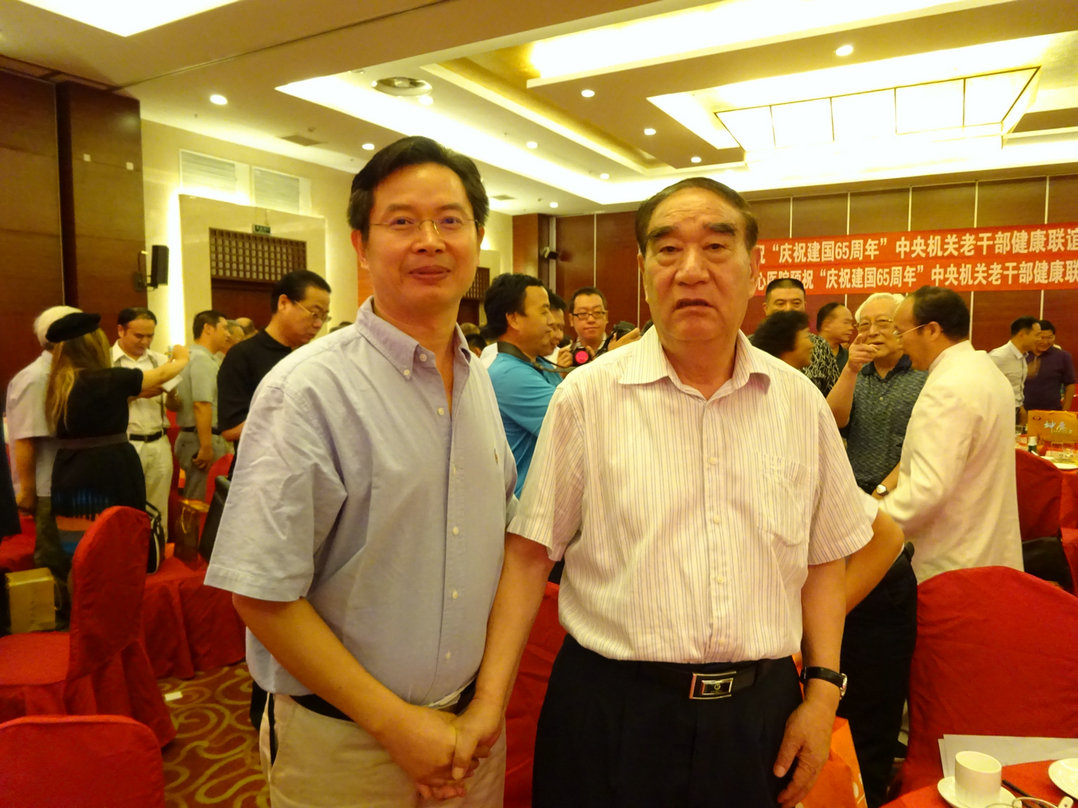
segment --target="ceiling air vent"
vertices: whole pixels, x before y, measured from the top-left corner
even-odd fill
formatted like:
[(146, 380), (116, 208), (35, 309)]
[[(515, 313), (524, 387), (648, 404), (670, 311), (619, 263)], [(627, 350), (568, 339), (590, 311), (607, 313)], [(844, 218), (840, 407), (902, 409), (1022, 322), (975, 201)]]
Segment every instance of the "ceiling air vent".
[(295, 135), (281, 136), (282, 139), (297, 145), (307, 147), (324, 143), (325, 141), (316, 140), (299, 134), (293, 134)]
[(236, 194), (238, 182), (237, 166), (235, 162), (185, 150), (180, 150), (180, 162), (181, 184), (187, 192), (200, 189), (207, 189), (228, 194)]
[(492, 199), (500, 201), (512, 201), (516, 198), (508, 194), (499, 194), (491, 196)]
[(432, 88), (428, 82), (416, 78), (398, 76), (379, 79), (373, 82), (371, 86), (378, 91), (395, 96), (418, 96), (430, 93)]
[(252, 167), (253, 201), (256, 206), (295, 213), (301, 213), (301, 178), (257, 167)]

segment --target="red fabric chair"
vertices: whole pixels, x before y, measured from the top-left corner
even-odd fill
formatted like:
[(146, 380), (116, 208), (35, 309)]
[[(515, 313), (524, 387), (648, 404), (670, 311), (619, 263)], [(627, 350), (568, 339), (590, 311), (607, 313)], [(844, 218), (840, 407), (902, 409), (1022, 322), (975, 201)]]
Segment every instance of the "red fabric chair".
[(531, 808), (532, 766), (539, 713), (544, 699), (552, 666), (566, 634), (558, 619), (558, 585), (548, 582), (541, 604), (523, 653), (517, 677), (506, 711), (506, 768), (504, 808)]
[(902, 793), (936, 783), (942, 776), (938, 740), (945, 734), (1078, 737), (1078, 689), (1075, 685), (1078, 661), (1078, 601), (1072, 595), (1027, 574), (1002, 566), (943, 572), (918, 586), (918, 635), (912, 663), (909, 700), (910, 722), (908, 753), (901, 777)]
[(147, 652), (156, 678), (172, 677), (191, 678), (198, 671), (204, 671), (238, 662), (245, 657), (245, 628), (233, 606), (230, 593), (204, 584), (207, 564), (200, 556), (191, 566), (172, 556), (173, 545), (166, 546), (166, 556), (157, 572), (147, 577), (142, 612), (142, 622)]
[(1023, 541), (1043, 537), (1058, 536), (1061, 522), (1062, 500), (1062, 473), (1049, 461), (1022, 449), (1016, 449), (1016, 483), (1021, 537)]
[(0, 638), (0, 721), (36, 714), (113, 714), (130, 716), (149, 726), (162, 746), (176, 735), (146, 653), (141, 630), (141, 615), (147, 551), (150, 539), (150, 520), (144, 512), (125, 507), (112, 507), (100, 515), (83, 537), (74, 554), (72, 570), (73, 601), (69, 632), (19, 634)]
[(164, 780), (162, 758), (155, 736), (145, 725), (125, 716), (28, 716), (0, 724), (0, 780), (0, 792), (4, 806), (108, 806), (112, 808), (164, 808)]
[(16, 535), (3, 538), (0, 542), (0, 573), (28, 570), (34, 568), (33, 557), (36, 533), (33, 518), (20, 514), (20, 522), (21, 532)]
[(1073, 593), (1078, 596), (1078, 528), (1062, 527), (1061, 532), (1062, 537), (1061, 542), (1071, 572)]

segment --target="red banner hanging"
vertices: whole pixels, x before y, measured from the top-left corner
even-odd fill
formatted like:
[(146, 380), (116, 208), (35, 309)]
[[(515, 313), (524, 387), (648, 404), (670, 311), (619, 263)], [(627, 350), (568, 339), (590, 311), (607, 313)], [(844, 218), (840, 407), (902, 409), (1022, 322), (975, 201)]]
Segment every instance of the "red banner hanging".
[(1078, 288), (1078, 223), (1048, 225), (976, 228), (868, 234), (828, 237), (759, 240), (763, 250), (758, 293), (776, 278), (789, 277), (801, 280), (809, 294), (867, 293), (877, 291), (908, 292), (926, 284), (966, 291), (982, 291)]

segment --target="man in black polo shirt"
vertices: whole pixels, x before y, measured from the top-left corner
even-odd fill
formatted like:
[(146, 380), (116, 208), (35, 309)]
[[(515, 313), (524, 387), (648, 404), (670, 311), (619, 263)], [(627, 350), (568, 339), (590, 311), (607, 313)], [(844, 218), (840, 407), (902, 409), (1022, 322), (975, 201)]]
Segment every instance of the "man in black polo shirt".
[(266, 328), (232, 347), (225, 356), (218, 375), (218, 419), (224, 439), (238, 443), (257, 386), (270, 369), (294, 349), (308, 343), (329, 320), (330, 286), (321, 276), (306, 270), (296, 270), (283, 276), (274, 286), (271, 299), (272, 317)]
[[(329, 320), (330, 286), (321, 276), (306, 270), (297, 270), (286, 274), (274, 285), (271, 298), (272, 316), (267, 327), (232, 347), (224, 357), (218, 375), (218, 418), (224, 439), (235, 442), (235, 456), (239, 457), (239, 442), (255, 391), (263, 378), (276, 364), (293, 350), (311, 341)], [(266, 701), (266, 693), (256, 683), (252, 683), (250, 714), (253, 727), (260, 725)], [(234, 457), (229, 476), (237, 463)]]

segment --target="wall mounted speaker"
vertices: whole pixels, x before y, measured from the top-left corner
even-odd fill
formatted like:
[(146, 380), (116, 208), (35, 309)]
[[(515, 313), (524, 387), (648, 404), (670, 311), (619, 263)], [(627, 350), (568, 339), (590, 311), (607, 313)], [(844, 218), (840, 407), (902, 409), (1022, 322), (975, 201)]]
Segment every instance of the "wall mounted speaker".
[(162, 285), (167, 285), (168, 281), (169, 247), (165, 245), (153, 245), (151, 249), (151, 260), (150, 287), (156, 287)]

